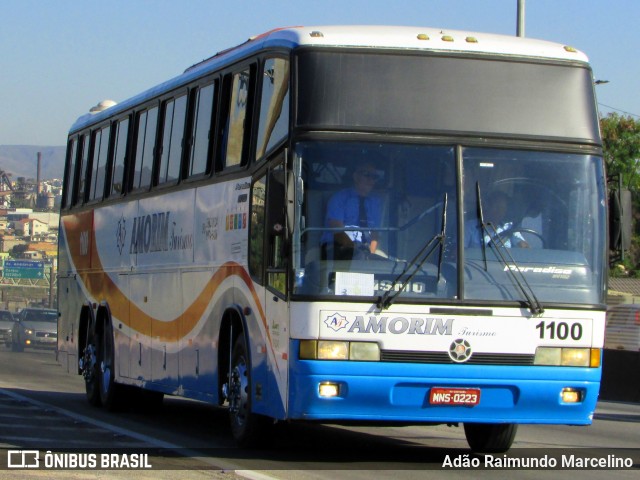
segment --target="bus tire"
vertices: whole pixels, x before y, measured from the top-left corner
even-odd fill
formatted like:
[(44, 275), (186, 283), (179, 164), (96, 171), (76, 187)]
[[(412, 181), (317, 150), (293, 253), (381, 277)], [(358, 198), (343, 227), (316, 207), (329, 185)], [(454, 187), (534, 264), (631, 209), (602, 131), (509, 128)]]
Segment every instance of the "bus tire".
[(231, 368), (229, 382), (229, 416), (232, 435), (239, 447), (248, 447), (256, 444), (262, 430), (263, 420), (259, 415), (252, 413), (251, 396), (252, 387), (251, 383), (250, 364), (245, 338), (241, 333), (234, 343), (231, 358)]
[(472, 450), (477, 453), (503, 453), (509, 450), (513, 443), (517, 430), (517, 424), (492, 424), (464, 423), (464, 429), (466, 438), (469, 445)]
[(97, 336), (95, 330), (95, 326), (91, 325), (86, 329), (86, 337), (82, 354), (81, 368), (81, 372), (84, 378), (86, 395), (88, 402), (94, 406), (101, 406), (101, 401), (99, 387), (99, 372)]
[(99, 366), (99, 375), (98, 380), (100, 400), (103, 406), (109, 410), (115, 410), (120, 407), (122, 398), (120, 385), (115, 382), (115, 359), (114, 334), (111, 321), (108, 317), (104, 317), (102, 332), (99, 339), (100, 343), (98, 362)]

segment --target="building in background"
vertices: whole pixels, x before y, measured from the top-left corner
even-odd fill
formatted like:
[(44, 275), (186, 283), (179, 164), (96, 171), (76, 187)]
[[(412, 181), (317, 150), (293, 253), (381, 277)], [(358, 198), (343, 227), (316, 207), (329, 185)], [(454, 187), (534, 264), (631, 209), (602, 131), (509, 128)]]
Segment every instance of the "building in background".
[(35, 212), (29, 208), (11, 208), (7, 209), (0, 209), (0, 252), (10, 253), (15, 258), (28, 258), (49, 259), (54, 258), (57, 254), (58, 228), (59, 214), (51, 212)]

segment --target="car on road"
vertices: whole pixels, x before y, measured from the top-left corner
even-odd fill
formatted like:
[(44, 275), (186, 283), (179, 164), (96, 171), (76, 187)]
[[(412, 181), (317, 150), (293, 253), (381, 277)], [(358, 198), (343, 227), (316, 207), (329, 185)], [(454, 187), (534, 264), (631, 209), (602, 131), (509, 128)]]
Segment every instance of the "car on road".
[(640, 352), (640, 304), (621, 304), (608, 308), (607, 315), (604, 348), (612, 350), (622, 350), (636, 352)]
[(58, 314), (55, 309), (29, 308), (25, 308), (19, 312), (12, 328), (12, 337), (11, 342), (12, 350), (18, 352), (23, 351), (25, 347), (55, 348), (57, 344), (57, 324)]
[(0, 310), (0, 343), (4, 343), (8, 348), (11, 344), (11, 338), (13, 325), (15, 321), (13, 314), (7, 310)]

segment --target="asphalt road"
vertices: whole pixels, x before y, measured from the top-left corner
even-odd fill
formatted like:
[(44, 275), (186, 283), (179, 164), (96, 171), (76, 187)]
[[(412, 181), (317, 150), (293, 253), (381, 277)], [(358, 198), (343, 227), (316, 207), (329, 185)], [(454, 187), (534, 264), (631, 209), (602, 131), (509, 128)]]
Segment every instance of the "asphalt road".
[[(59, 472), (59, 478), (225, 478), (332, 479), (408, 478), (496, 478), (506, 476), (520, 478), (553, 478), (570, 473), (545, 468), (506, 471), (501, 466), (475, 470), (443, 468), (443, 461), (486, 461), (481, 457), (470, 456), (462, 428), (442, 426), (428, 427), (352, 427), (312, 424), (277, 424), (271, 429), (264, 448), (259, 450), (237, 449), (231, 440), (225, 410), (201, 403), (177, 398), (166, 398), (159, 410), (141, 408), (114, 413), (90, 406), (85, 399), (82, 377), (64, 374), (51, 351), (28, 351), (16, 354), (0, 346), (0, 455), (5, 455), (4, 450), (38, 450), (42, 459), (47, 450), (96, 455), (96, 464), (105, 452), (117, 452), (129, 455), (146, 455), (154, 470), (66, 470)], [(624, 459), (631, 458), (635, 467), (604, 471), (600, 468), (580, 470), (580, 478), (640, 478), (640, 404), (600, 402), (593, 425), (586, 427), (554, 426), (521, 426), (509, 457), (557, 458), (560, 463), (571, 455), (590, 458), (608, 454)], [(0, 474), (9, 478), (51, 478), (54, 471), (4, 470)]]

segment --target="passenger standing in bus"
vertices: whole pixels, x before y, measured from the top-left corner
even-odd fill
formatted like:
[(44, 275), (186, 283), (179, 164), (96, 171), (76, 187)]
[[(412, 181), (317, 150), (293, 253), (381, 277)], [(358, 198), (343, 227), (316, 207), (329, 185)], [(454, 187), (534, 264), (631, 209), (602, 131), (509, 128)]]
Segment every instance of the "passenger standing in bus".
[[(325, 218), (325, 226), (331, 228), (346, 228), (342, 232), (324, 232), (321, 241), (322, 246), (323, 258), (332, 258), (336, 260), (349, 260), (361, 257), (365, 257), (376, 252), (378, 244), (377, 232), (369, 230), (380, 226), (382, 214), (382, 199), (371, 192), (380, 178), (379, 173), (373, 164), (362, 164), (353, 172), (353, 186), (340, 191), (333, 195), (329, 201)], [(333, 255), (328, 251), (333, 248)], [(349, 227), (356, 228), (350, 231)]]

